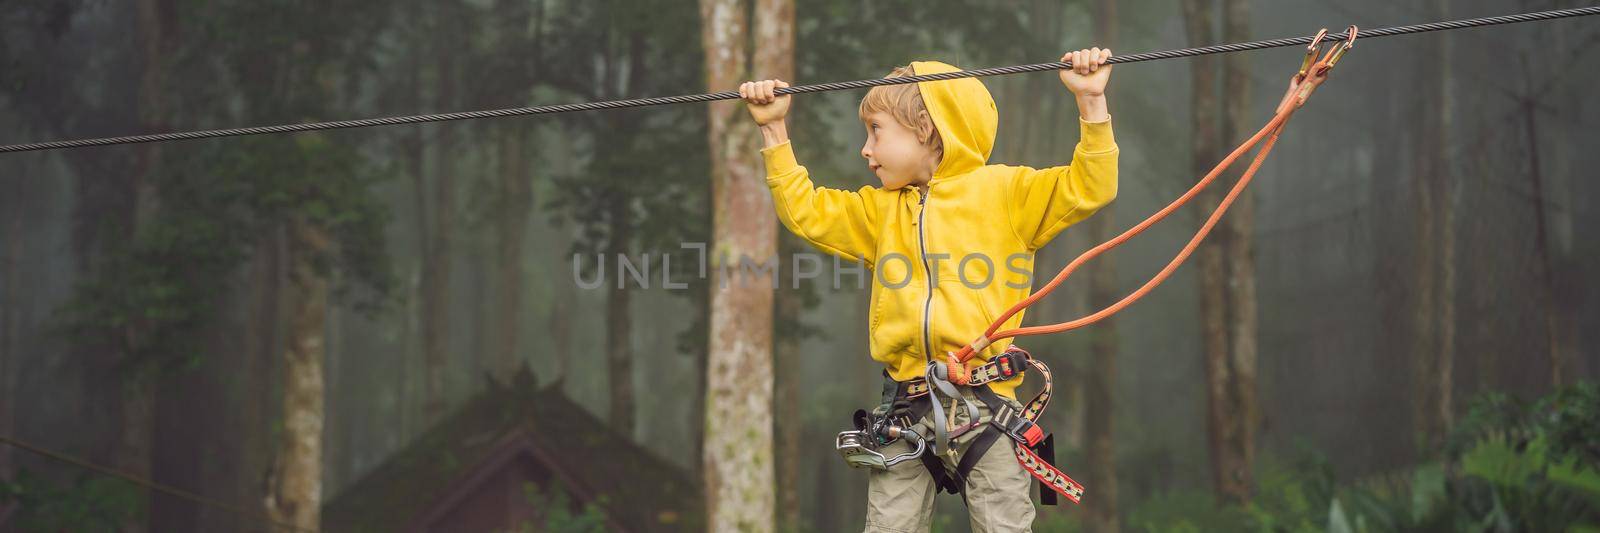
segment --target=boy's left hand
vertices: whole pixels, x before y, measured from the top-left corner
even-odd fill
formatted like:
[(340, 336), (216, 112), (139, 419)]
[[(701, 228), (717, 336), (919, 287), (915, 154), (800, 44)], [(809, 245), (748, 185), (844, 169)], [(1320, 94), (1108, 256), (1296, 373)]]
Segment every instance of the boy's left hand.
[(1096, 47), (1067, 53), (1059, 61), (1072, 63), (1072, 69), (1059, 71), (1061, 82), (1074, 94), (1080, 96), (1100, 96), (1104, 93), (1113, 65), (1103, 63), (1111, 57), (1111, 50)]

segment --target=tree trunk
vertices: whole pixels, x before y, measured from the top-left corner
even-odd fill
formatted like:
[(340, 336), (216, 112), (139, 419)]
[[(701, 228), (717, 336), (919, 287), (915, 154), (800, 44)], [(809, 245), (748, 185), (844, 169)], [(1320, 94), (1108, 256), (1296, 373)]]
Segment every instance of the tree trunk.
[[(787, 333), (775, 332), (774, 353), (774, 377), (775, 387), (773, 428), (776, 442), (778, 531), (797, 532), (801, 530), (799, 492), (803, 451), (801, 447), (802, 420), (800, 387), (802, 354), (800, 348), (802, 338), (799, 326), (804, 302), (803, 289), (795, 289), (791, 283), (784, 283), (776, 294), (775, 323), (789, 326), (791, 331)], [(793, 238), (780, 237), (780, 256), (789, 261), (793, 254), (804, 251)]]
[(1572, 369), (1572, 356), (1568, 352), (1564, 323), (1566, 319), (1566, 311), (1560, 303), (1563, 297), (1558, 294), (1553, 252), (1547, 227), (1547, 212), (1543, 179), (1539, 151), (1536, 118), (1537, 112), (1529, 95), (1524, 102), (1523, 120), (1529, 160), (1529, 174), (1532, 187), (1536, 233), (1534, 245), (1538, 256), (1547, 351), (1550, 372), (1549, 379), (1552, 388), (1560, 388), (1570, 380)]
[[(1097, 533), (1117, 533), (1120, 529), (1114, 425), (1116, 408), (1114, 393), (1116, 388), (1119, 345), (1115, 318), (1107, 318), (1097, 324), (1091, 336), (1091, 353), (1088, 365), (1090, 375), (1085, 386), (1086, 414), (1085, 431), (1088, 442), (1086, 457), (1090, 486), (1096, 487), (1096, 503), (1088, 509), (1088, 530)], [(1115, 303), (1119, 296), (1114, 262), (1110, 256), (1102, 256), (1091, 266), (1090, 306), (1094, 309), (1102, 309)], [(1097, 46), (1114, 49), (1116, 38), (1117, 10), (1115, 0), (1098, 0)], [(1094, 242), (1103, 242), (1111, 238), (1115, 229), (1115, 205), (1107, 205), (1088, 220)]]
[[(1207, 439), (1214, 491), (1225, 501), (1243, 501), (1248, 495), (1248, 485), (1243, 483), (1240, 475), (1248, 468), (1231, 444), (1237, 440), (1230, 385), (1234, 380), (1230, 356), (1225, 258), (1224, 253), (1228, 231), (1218, 231), (1199, 247), (1195, 254), (1199, 281), (1207, 409)], [(1217, 59), (1202, 56), (1192, 62), (1191, 144), (1192, 170), (1198, 176), (1207, 173), (1221, 157), (1220, 112), (1217, 94)], [(1183, 4), (1189, 41), (1197, 45), (1214, 43), (1214, 2), (1209, 0), (1185, 0)], [(1199, 216), (1206, 216), (1217, 207), (1222, 195), (1220, 187), (1212, 187), (1200, 195)]]
[[(410, 182), (415, 225), (413, 229), (418, 253), (415, 277), (408, 275), (404, 281), (408, 297), (405, 301), (406, 315), (403, 337), (404, 345), (403, 360), (400, 365), (401, 404), (399, 425), (401, 435), (406, 439), (418, 433), (427, 423), (419, 423), (418, 418), (425, 419), (428, 398), (425, 374), (428, 339), (431, 334), (425, 325), (428, 317), (424, 309), (429, 301), (428, 282), (433, 274), (428, 265), (432, 246), (426, 152), (427, 145), (424, 139), (424, 127), (413, 127), (405, 137), (402, 157)], [(425, 65), (420, 53), (409, 57), (408, 87), (406, 92), (412, 99), (410, 104), (418, 108), (426, 104), (421, 76)], [(417, 20), (423, 19), (426, 13), (418, 5), (410, 14)]]
[[(1220, 243), (1224, 250), (1226, 316), (1228, 321), (1228, 357), (1225, 363), (1230, 366), (1228, 388), (1228, 441), (1224, 443), (1233, 465), (1227, 498), (1239, 503), (1247, 501), (1252, 488), (1256, 436), (1260, 422), (1260, 411), (1257, 401), (1257, 355), (1258, 322), (1255, 269), (1253, 252), (1254, 204), (1252, 190), (1246, 189), (1239, 196), (1224, 221), (1226, 236)], [(1251, 129), (1248, 55), (1230, 53), (1222, 58), (1224, 74), (1222, 123), (1224, 144), (1242, 141)], [(1247, 0), (1225, 0), (1223, 42), (1241, 42), (1249, 39), (1249, 6)], [(1218, 194), (1225, 189), (1218, 186)]]
[[(1555, 250), (1549, 233), (1545, 178), (1541, 159), (1537, 120), (1539, 111), (1534, 90), (1531, 86), (1525, 89), (1526, 94), (1522, 98), (1522, 122), (1528, 160), (1528, 169), (1534, 210), (1535, 238), (1533, 243), (1537, 257), (1541, 289), (1540, 302), (1543, 312), (1550, 385), (1553, 389), (1563, 387), (1571, 378), (1573, 358), (1567, 345), (1567, 333), (1568, 309), (1562, 304), (1566, 297), (1561, 294), (1557, 278)], [(1524, 80), (1532, 80), (1532, 75), (1528, 68), (1528, 59), (1525, 55), (1522, 59), (1524, 70)]]
[[(631, 297), (630, 279), (619, 266), (616, 275), (616, 284), (609, 288), (607, 298), (607, 352), (609, 395), (609, 423), (626, 435), (633, 435), (635, 430), (635, 399), (632, 344)], [(610, 218), (610, 252), (620, 266), (633, 238), (633, 221), (629, 197), (625, 194), (617, 194), (612, 200)]]
[(501, 196), (497, 219), (497, 298), (495, 354), (491, 371), (501, 383), (509, 383), (520, 362), (519, 337), (523, 287), (522, 264), (523, 242), (527, 227), (527, 217), (532, 201), (531, 186), (526, 153), (526, 127), (511, 126), (503, 129), (501, 143)]
[[(777, 489), (777, 530), (787, 532), (801, 531), (799, 490), (802, 459), (800, 393), (801, 367), (800, 332), (797, 326), (790, 334), (777, 336), (774, 346), (775, 387), (773, 427), (776, 441)], [(755, 41), (753, 79), (782, 79), (793, 83), (796, 71), (794, 52), (795, 30), (794, 26), (795, 10), (793, 0), (756, 0)], [(778, 324), (799, 326), (804, 294), (787, 282), (775, 296), (777, 303), (774, 311)], [(788, 238), (774, 244), (790, 254), (800, 250), (796, 239)]]
[[(17, 335), (20, 310), (20, 288), (19, 267), (22, 250), (22, 234), (23, 212), (21, 206), (6, 202), (7, 220), (0, 221), (4, 226), (3, 259), (0, 259), (0, 435), (15, 436), (15, 390), (17, 385), (16, 374), (19, 360)], [(0, 483), (10, 482), (14, 473), (13, 451), (11, 447), (0, 445)], [(0, 505), (0, 525), (4, 525), (8, 507)], [(16, 198), (26, 198), (20, 193)]]
[[(155, 412), (154, 371), (131, 368), (120, 379), (120, 423), (118, 445), (115, 454), (115, 466), (123, 472), (144, 479), (153, 479), (152, 459), (154, 451), (152, 437)], [(141, 511), (132, 515), (121, 525), (120, 530), (130, 532), (146, 532), (151, 501), (147, 489), (137, 488), (138, 507)]]
[(332, 247), (324, 230), (300, 220), (290, 222), (290, 296), (293, 315), (284, 352), (282, 436), (270, 484), (271, 489), (266, 504), (268, 511), (275, 520), (308, 529), (319, 529), (322, 480), (322, 435), (325, 410), (324, 376), (325, 344), (325, 322), (328, 300), (328, 279), (316, 268), (316, 257)]
[(555, 295), (547, 325), (552, 350), (551, 377), (555, 382), (562, 382), (566, 378), (568, 359), (571, 355), (574, 301), (577, 297), (570, 283), (554, 283)]
[(250, 257), (249, 277), (250, 305), (245, 330), (247, 349), (248, 392), (242, 397), (243, 425), (239, 441), (245, 444), (241, 471), (252, 472), (258, 477), (239, 480), (242, 493), (258, 495), (253, 501), (264, 501), (269, 497), (260, 480), (271, 478), (276, 448), (271, 438), (276, 406), (272, 400), (276, 390), (274, 383), (275, 369), (279, 360), (286, 305), (286, 272), (285, 257), (286, 239), (280, 226), (259, 241)]
[[(1418, 71), (1421, 90), (1428, 103), (1419, 109), (1421, 134), (1416, 136), (1419, 146), (1412, 152), (1414, 233), (1411, 305), (1413, 378), (1416, 384), (1413, 411), (1417, 448), (1425, 452), (1439, 449), (1451, 425), (1453, 342), (1444, 339), (1453, 336), (1453, 324), (1446, 325), (1447, 317), (1453, 320), (1453, 296), (1445, 281), (1452, 276), (1453, 248), (1445, 243), (1455, 232), (1448, 228), (1451, 217), (1448, 170), (1445, 151), (1448, 123), (1444, 36), (1434, 36), (1421, 43)], [(1428, 4), (1432, 16), (1445, 14), (1442, 0)]]
[[(775, 518), (772, 424), (772, 334), (773, 292), (769, 283), (737, 279), (737, 263), (742, 256), (763, 262), (774, 256), (776, 228), (770, 195), (763, 182), (758, 139), (738, 101), (723, 101), (709, 104), (709, 144), (711, 152), (713, 192), (713, 243), (708, 255), (712, 267), (710, 336), (708, 360), (703, 461), (709, 531), (771, 531)], [(747, 78), (748, 4), (741, 0), (702, 0), (700, 4), (708, 89), (732, 88)], [(772, 61), (775, 54), (792, 54), (792, 47), (766, 40), (785, 31), (775, 28), (792, 25), (792, 4), (785, 0), (762, 0), (756, 18), (763, 61)], [(757, 72), (773, 72), (773, 63), (762, 63)]]
[[(167, 55), (170, 51), (175, 22), (174, 9), (171, 0), (140, 0), (136, 6), (142, 64), (139, 92), (139, 119), (145, 131), (165, 131), (166, 125)], [(154, 451), (153, 428), (155, 417), (155, 385), (159, 378), (154, 368), (144, 368), (142, 361), (130, 361), (121, 380), (119, 447), (116, 452), (116, 466), (128, 473), (147, 478), (153, 477), (152, 460)], [(134, 174), (133, 221), (128, 234), (136, 238), (139, 227), (147, 225), (156, 212), (155, 173), (161, 157), (160, 142), (140, 146), (137, 164), (138, 170)], [(146, 512), (136, 514), (121, 526), (123, 531), (136, 533), (148, 530), (151, 502), (148, 490), (138, 488), (137, 505)], [(142, 336), (137, 326), (126, 326), (124, 339), (137, 339)], [(137, 357), (137, 345), (125, 343), (124, 358)]]
[[(423, 310), (424, 379), (426, 384), (424, 412), (426, 423), (430, 425), (442, 417), (447, 406), (446, 390), (451, 334), (451, 296), (450, 289), (454, 212), (454, 164), (453, 124), (437, 124), (431, 161), (433, 208), (429, 233), (430, 245), (424, 257), (422, 274)], [(435, 106), (438, 110), (453, 108), (455, 101), (455, 60), (451, 53), (454, 35), (450, 13), (438, 13), (434, 44), (436, 85)]]
[[(1432, 156), (1438, 169), (1438, 174), (1434, 181), (1440, 209), (1438, 224), (1439, 231), (1438, 320), (1438, 373), (1441, 383), (1437, 408), (1441, 421), (1441, 440), (1453, 425), (1454, 372), (1456, 353), (1456, 240), (1457, 236), (1456, 215), (1459, 195), (1450, 147), (1452, 140), (1454, 95), (1450, 83), (1451, 76), (1450, 37), (1446, 31), (1434, 36), (1438, 41), (1438, 51), (1434, 64), (1438, 70), (1434, 89), (1436, 96), (1431, 101), (1438, 118)], [(1433, 6), (1436, 20), (1446, 20), (1450, 15), (1447, 0), (1435, 0)]]

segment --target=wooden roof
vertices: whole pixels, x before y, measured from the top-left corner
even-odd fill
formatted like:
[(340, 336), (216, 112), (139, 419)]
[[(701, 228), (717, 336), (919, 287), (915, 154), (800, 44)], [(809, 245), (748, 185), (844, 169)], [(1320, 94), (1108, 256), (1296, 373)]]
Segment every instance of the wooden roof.
[(530, 373), (524, 370), (510, 386), (491, 386), (323, 506), (323, 529), (331, 532), (410, 531), (449, 511), (453, 504), (471, 495), (478, 482), (514, 460), (530, 456), (554, 474), (562, 489), (576, 501), (597, 503), (605, 512), (613, 530), (625, 531), (703, 530), (701, 490), (695, 477), (631, 441), (553, 388), (537, 388)]

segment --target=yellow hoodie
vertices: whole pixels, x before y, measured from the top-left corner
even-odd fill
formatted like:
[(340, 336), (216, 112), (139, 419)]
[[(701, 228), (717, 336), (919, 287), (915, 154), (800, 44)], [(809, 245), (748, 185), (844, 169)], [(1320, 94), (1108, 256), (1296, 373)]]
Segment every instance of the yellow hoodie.
[[(863, 262), (873, 272), (869, 332), (871, 358), (885, 364), (892, 379), (903, 381), (923, 376), (930, 352), (940, 359), (977, 338), (999, 314), (1031, 293), (1034, 253), (1066, 227), (1084, 219), (1116, 197), (1118, 151), (1109, 120), (1096, 123), (1080, 122), (1081, 137), (1070, 165), (1040, 169), (986, 163), (996, 136), (998, 116), (994, 100), (976, 77), (918, 83), (921, 94), (943, 142), (944, 156), (931, 179), (926, 197), (914, 186), (889, 191), (872, 185), (852, 191), (815, 187), (804, 166), (798, 166), (789, 141), (762, 150), (777, 214), (785, 227), (821, 250), (848, 260)], [(943, 62), (912, 62), (917, 75), (961, 70)], [(995, 342), (967, 364), (974, 367), (1004, 351), (1010, 341)], [(1013, 398), (1022, 375), (990, 386), (996, 393)], [(1001, 329), (1020, 326), (1024, 313), (1015, 314)]]

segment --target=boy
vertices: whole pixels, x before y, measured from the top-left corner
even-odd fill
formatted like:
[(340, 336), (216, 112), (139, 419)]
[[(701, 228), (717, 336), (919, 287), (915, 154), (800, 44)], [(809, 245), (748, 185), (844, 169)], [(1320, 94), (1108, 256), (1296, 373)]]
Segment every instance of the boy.
[[(993, 99), (977, 77), (875, 87), (864, 98), (858, 111), (868, 135), (860, 153), (883, 187), (864, 186), (854, 192), (816, 187), (791, 150), (785, 123), (790, 97), (773, 91), (788, 84), (778, 79), (743, 83), (739, 90), (766, 143), (762, 152), (777, 213), (784, 226), (823, 251), (868, 265), (877, 281), (870, 292), (870, 356), (887, 367), (886, 403), (907, 404), (906, 384), (923, 377), (930, 361), (942, 361), (978, 336), (1001, 312), (1030, 293), (1033, 253), (1070, 225), (1082, 220), (1116, 197), (1118, 155), (1104, 93), (1111, 69), (1109, 50), (1092, 48), (1063, 55), (1075, 68), (1059, 72), (1062, 83), (1074, 94), (1080, 111), (1080, 141), (1069, 165), (1043, 169), (987, 163), (996, 133), (998, 115)], [(961, 463), (981, 433), (997, 431), (986, 423), (993, 410), (968, 387), (957, 387), (964, 401), (979, 407), (975, 429), (958, 435), (934, 460), (908, 461), (870, 472), (866, 532), (928, 531), (937, 475), (965, 468), (957, 482), (967, 504), (973, 531), (1029, 531), (1035, 514), (1029, 491), (1032, 479), (1012, 454), (975, 451), (967, 465)], [(933, 435), (935, 422), (954, 428), (973, 422), (970, 411), (952, 407), (950, 422), (929, 416), (910, 416), (919, 435)], [(987, 399), (997, 397), (1020, 412), (1014, 389), (1023, 381), (1020, 371), (1014, 378), (988, 383)], [(895, 69), (888, 77), (959, 71), (946, 63), (926, 61)], [(986, 347), (966, 365), (974, 368), (1008, 349), (1009, 340)], [(905, 438), (883, 447), (884, 455), (894, 456), (911, 450)], [(1001, 329), (1017, 328), (1024, 315), (1018, 312)], [(1009, 453), (1009, 439), (1002, 439), (992, 450)], [(998, 276), (995, 263), (1020, 276)]]

